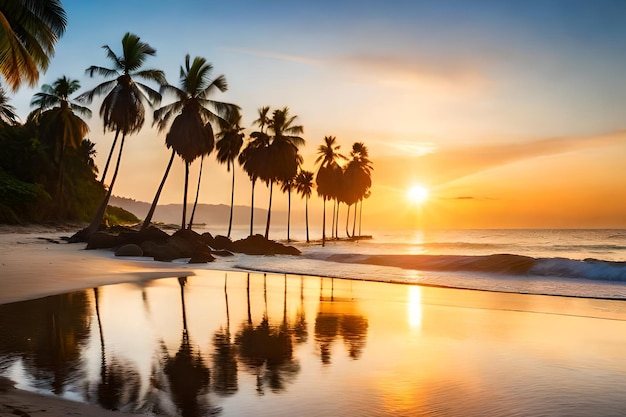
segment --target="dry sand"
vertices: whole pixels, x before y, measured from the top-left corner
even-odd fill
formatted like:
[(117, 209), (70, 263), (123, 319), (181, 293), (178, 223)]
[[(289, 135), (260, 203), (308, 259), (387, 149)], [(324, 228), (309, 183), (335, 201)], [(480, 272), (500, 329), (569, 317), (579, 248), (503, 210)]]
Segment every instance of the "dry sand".
[[(110, 284), (176, 276), (182, 269), (187, 276), (193, 274), (186, 265), (114, 258), (112, 252), (103, 250), (86, 251), (83, 244), (57, 243), (61, 237), (71, 235), (78, 228), (66, 227), (26, 227), (0, 226), (0, 304), (31, 299)], [(137, 415), (105, 410), (98, 407), (54, 397), (16, 389), (10, 381), (0, 378), (0, 417), (31, 416), (83, 416), (104, 417)]]

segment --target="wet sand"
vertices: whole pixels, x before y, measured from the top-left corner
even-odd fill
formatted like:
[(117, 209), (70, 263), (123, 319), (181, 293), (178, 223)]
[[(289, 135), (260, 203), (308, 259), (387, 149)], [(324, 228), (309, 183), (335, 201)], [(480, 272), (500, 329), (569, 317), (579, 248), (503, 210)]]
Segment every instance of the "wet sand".
[[(117, 283), (148, 280), (175, 275), (184, 265), (139, 261), (115, 258), (110, 251), (102, 250), (85, 251), (82, 243), (75, 244), (57, 243), (61, 237), (73, 234), (75, 230), (70, 227), (55, 228), (38, 226), (34, 227), (2, 226), (0, 230), (0, 304), (26, 300), (88, 288)], [(8, 379), (0, 379), (0, 417), (31, 416), (61, 416), (65, 415), (103, 417), (136, 415), (105, 410), (97, 407), (77, 402), (15, 389)], [(185, 275), (193, 275), (192, 271), (185, 269)]]
[[(430, 398), (432, 409), (448, 408), (435, 415), (508, 415), (501, 407), (526, 407), (511, 415), (539, 415), (526, 412), (534, 405), (553, 404), (549, 400), (524, 402), (522, 393), (536, 395), (533, 385), (541, 382), (544, 392), (566, 395), (553, 387), (580, 379), (596, 381), (595, 393), (589, 393), (589, 407), (609, 412), (602, 415), (621, 415), (621, 404), (605, 403), (594, 405), (592, 401), (616, 390), (618, 398), (626, 388), (618, 381), (623, 375), (623, 332), (626, 319), (626, 307), (620, 302), (512, 294), (348, 281), (336, 282), (311, 280), (309, 318), (319, 314), (337, 314), (345, 303), (349, 309), (359, 304), (372, 329), (367, 344), (368, 361), (352, 361), (355, 381), (360, 380), (361, 390), (349, 390), (353, 395), (361, 395), (356, 404), (366, 404), (368, 399), (380, 399), (388, 412), (378, 415), (411, 415), (421, 401)], [(85, 251), (82, 244), (54, 243), (69, 232), (38, 230), (34, 233), (11, 233), (0, 229), (0, 304), (118, 283), (146, 281), (157, 278), (196, 275), (189, 281), (201, 283), (196, 291), (188, 294), (188, 309), (222, 308), (223, 276), (217, 271), (194, 270), (193, 266), (116, 258), (108, 251)], [(69, 415), (102, 417), (137, 415), (110, 411), (94, 406), (13, 388), (9, 381), (0, 379), (0, 416), (50, 416)], [(229, 281), (231, 315), (244, 314), (247, 283), (235, 273)], [(178, 316), (180, 307), (169, 296), (160, 302), (149, 297), (167, 318)], [(308, 405), (316, 415), (335, 415), (331, 409), (324, 413), (307, 384), (300, 400), (314, 402)], [(278, 410), (256, 403), (260, 398), (256, 394), (245, 398), (256, 415), (270, 415)], [(258, 273), (250, 296), (258, 309), (265, 294)], [(281, 284), (275, 292), (268, 291), (268, 297), (284, 297), (282, 276), (274, 277), (268, 282)], [(203, 320), (198, 330), (191, 323), (189, 332), (196, 337), (210, 335)], [(346, 403), (339, 390), (325, 402), (330, 406)], [(465, 403), (452, 404), (448, 392), (464, 395)], [(240, 397), (233, 397), (232, 410), (234, 416), (242, 401)], [(173, 284), (164, 282), (151, 287), (155, 298), (159, 289)], [(181, 337), (176, 331), (170, 343), (175, 346)], [(280, 317), (280, 311), (270, 311), (269, 317)], [(486, 404), (493, 406), (490, 413), (484, 414)], [(253, 311), (253, 317), (261, 317), (262, 311)], [(331, 368), (315, 366), (328, 374)], [(571, 373), (577, 374), (576, 378), (562, 379)], [(577, 415), (593, 415), (581, 409)], [(233, 324), (244, 320), (233, 316)], [(337, 374), (346, 372), (338, 364)], [(207, 303), (207, 299), (217, 300), (221, 303)], [(172, 295), (179, 292), (174, 284)], [(354, 299), (358, 287), (358, 304)], [(174, 310), (165, 314), (166, 306)], [(211, 289), (216, 294), (202, 293)], [(210, 345), (206, 339), (200, 346)], [(448, 367), (452, 359), (459, 361)], [(328, 382), (314, 386), (323, 388)], [(393, 358), (388, 356), (393, 346)], [(134, 301), (141, 298), (131, 294)]]

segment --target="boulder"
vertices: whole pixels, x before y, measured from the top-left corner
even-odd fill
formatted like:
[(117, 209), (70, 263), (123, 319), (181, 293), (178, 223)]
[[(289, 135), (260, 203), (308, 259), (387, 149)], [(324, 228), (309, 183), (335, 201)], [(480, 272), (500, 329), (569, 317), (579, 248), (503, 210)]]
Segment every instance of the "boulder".
[(118, 246), (119, 242), (118, 236), (103, 231), (99, 231), (92, 234), (89, 238), (87, 244), (86, 249), (95, 249), (112, 248)]
[(192, 256), (188, 262), (189, 264), (196, 263), (206, 263), (214, 261), (216, 259), (209, 253), (197, 253)]
[(210, 252), (213, 254), (211, 255), (223, 257), (228, 257), (233, 256), (235, 255), (231, 252), (227, 250), (214, 250)]
[(300, 255), (301, 252), (296, 248), (291, 246), (287, 246), (271, 240), (266, 239), (261, 235), (257, 234), (234, 242), (231, 249), (232, 251), (252, 255), (274, 255), (278, 254), (295, 255)]
[(228, 237), (220, 235), (218, 235), (214, 237), (213, 244), (208, 245), (210, 246), (214, 249), (219, 250), (231, 250), (233, 246), (233, 243)]
[(132, 244), (126, 244), (119, 247), (115, 252), (115, 256), (143, 256), (143, 251), (141, 247), (139, 245), (131, 243)]

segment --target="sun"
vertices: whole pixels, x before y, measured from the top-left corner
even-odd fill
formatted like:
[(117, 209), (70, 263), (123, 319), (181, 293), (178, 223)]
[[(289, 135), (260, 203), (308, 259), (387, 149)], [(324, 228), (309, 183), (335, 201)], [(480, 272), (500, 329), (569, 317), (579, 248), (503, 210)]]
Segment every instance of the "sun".
[(429, 194), (429, 189), (421, 185), (412, 185), (407, 191), (407, 199), (411, 202), (415, 204), (420, 205), (424, 204), (428, 200)]

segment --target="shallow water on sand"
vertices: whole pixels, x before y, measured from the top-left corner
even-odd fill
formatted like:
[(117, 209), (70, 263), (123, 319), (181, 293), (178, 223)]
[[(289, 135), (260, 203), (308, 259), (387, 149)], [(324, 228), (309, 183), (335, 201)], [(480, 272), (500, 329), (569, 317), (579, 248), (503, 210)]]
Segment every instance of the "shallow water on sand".
[(112, 409), (166, 415), (274, 416), (279, 415), (322, 416), (354, 415), (369, 416), (431, 415), (436, 416), (617, 416), (626, 414), (626, 302), (617, 301), (496, 293), (272, 274), (196, 270), (196, 276), (155, 280), (140, 284), (123, 284), (0, 306), (0, 373), (18, 382), (20, 388), (50, 393)]

